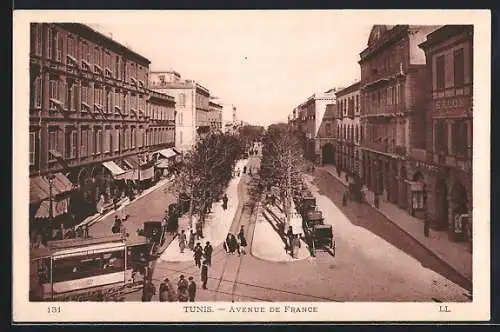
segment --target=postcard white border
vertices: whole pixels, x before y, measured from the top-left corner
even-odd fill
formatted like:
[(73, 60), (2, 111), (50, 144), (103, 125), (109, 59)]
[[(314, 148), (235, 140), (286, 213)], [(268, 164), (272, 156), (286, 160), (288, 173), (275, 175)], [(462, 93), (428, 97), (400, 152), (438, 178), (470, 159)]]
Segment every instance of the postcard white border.
[[(184, 313), (181, 303), (51, 303), (34, 303), (28, 301), (29, 275), (29, 263), (28, 210), (27, 206), (29, 190), (28, 152), (29, 104), (29, 22), (49, 21), (90, 23), (151, 22), (164, 16), (166, 11), (135, 11), (129, 10), (107, 11), (15, 10), (13, 17), (13, 222), (13, 322), (207, 322), (338, 321), (457, 321), (490, 320), (490, 116), (491, 18), (489, 10), (340, 10), (320, 12), (333, 12), (338, 24), (352, 25), (356, 22), (371, 22), (378, 24), (474, 24), (474, 73), (473, 184), (473, 237), (473, 301), (469, 303), (402, 303), (384, 302), (312, 303), (298, 302), (289, 304), (299, 306), (314, 306), (318, 310), (314, 313), (285, 313), (270, 312), (271, 308), (284, 307), (287, 303), (248, 303), (252, 306), (258, 305), (266, 308), (266, 312), (257, 314), (221, 312), (216, 310), (212, 313)], [(175, 15), (190, 15), (202, 19), (208, 15), (227, 15), (228, 11), (176, 11)], [(314, 11), (273, 11), (282, 15), (310, 14)], [(231, 303), (216, 302), (199, 303), (216, 307), (230, 308)], [(60, 306), (61, 312), (57, 314), (47, 314), (48, 306)], [(234, 11), (231, 15), (254, 15), (261, 11)], [(439, 305), (447, 305), (451, 312), (445, 313), (439, 311)]]

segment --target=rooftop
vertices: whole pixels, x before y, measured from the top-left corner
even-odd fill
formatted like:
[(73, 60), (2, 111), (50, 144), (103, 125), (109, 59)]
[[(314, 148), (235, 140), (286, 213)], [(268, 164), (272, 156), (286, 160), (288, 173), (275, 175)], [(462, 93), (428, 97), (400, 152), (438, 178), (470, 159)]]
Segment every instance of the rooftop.
[(99, 31), (87, 25), (78, 23), (55, 23), (68, 31), (76, 33), (83, 35), (87, 35), (89, 39), (93, 37), (94, 41), (96, 41), (110, 44), (111, 48), (119, 51), (131, 55), (140, 61), (149, 66), (151, 62), (149, 59), (134, 51), (130, 47), (123, 44), (119, 42)]

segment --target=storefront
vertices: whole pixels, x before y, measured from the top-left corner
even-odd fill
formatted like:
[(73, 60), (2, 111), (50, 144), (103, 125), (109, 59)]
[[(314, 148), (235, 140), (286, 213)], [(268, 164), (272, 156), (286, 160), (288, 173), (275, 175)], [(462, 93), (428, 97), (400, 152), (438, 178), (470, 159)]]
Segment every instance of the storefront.
[(69, 209), (70, 201), (70, 195), (75, 187), (65, 175), (61, 173), (56, 173), (45, 176), (39, 176), (30, 178), (30, 233), (42, 234), (45, 240), (51, 240), (54, 236), (52, 230), (58, 231), (61, 228), (71, 227), (74, 221)]

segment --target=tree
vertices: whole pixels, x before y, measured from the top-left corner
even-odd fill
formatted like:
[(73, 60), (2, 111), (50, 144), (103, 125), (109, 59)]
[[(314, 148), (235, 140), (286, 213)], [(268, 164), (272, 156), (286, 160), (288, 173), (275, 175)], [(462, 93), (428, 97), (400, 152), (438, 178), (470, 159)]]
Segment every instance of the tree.
[(209, 135), (202, 140), (199, 140), (185, 156), (176, 171), (176, 176), (170, 187), (180, 196), (183, 193), (189, 197), (189, 217), (192, 225), (193, 216), (196, 215), (199, 221), (203, 223), (209, 208), (214, 201), (218, 200), (224, 189), (228, 184), (232, 177), (232, 172), (237, 160), (240, 156), (242, 151), (240, 140), (235, 136), (227, 133), (214, 133)]
[(250, 145), (252, 142), (259, 141), (262, 137), (264, 133), (265, 130), (263, 126), (247, 125), (245, 125), (239, 128), (239, 136), (241, 140), (243, 145), (246, 146)]
[(284, 124), (270, 125), (263, 138), (263, 154), (260, 171), (260, 176), (263, 180), (266, 187), (275, 186), (279, 188), (284, 210), (289, 224), (291, 215), (292, 196), (293, 190), (297, 189), (300, 182), (301, 171), (300, 169), (303, 162), (303, 151), (300, 143), (296, 135), (288, 125)]

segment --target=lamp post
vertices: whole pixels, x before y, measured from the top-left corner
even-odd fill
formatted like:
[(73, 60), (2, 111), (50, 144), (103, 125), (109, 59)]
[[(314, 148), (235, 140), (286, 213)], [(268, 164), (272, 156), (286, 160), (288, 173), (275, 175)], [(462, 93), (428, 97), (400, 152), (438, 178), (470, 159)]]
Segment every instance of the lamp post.
[[(49, 218), (52, 224), (54, 223), (54, 219), (53, 202), (53, 183), (55, 176), (54, 174), (50, 173), (47, 175), (47, 179), (49, 184)], [(60, 228), (61, 226), (61, 236), (63, 237), (64, 226), (61, 222)]]

